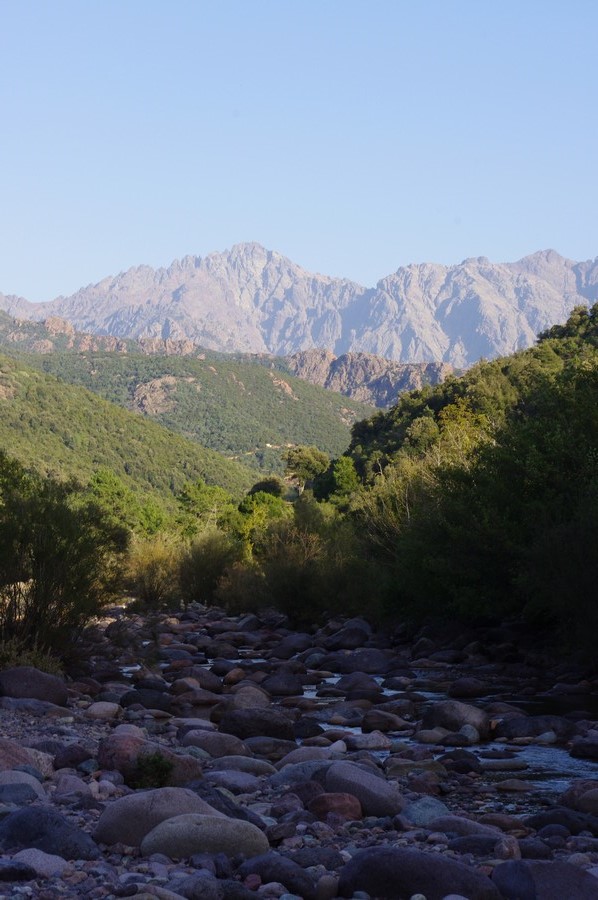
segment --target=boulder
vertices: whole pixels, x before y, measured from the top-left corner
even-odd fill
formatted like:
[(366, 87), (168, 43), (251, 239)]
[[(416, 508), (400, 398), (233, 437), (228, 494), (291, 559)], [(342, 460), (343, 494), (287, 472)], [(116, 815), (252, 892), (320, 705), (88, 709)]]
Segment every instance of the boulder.
[(451, 732), (457, 732), (465, 725), (473, 726), (482, 738), (488, 737), (490, 721), (488, 715), (482, 710), (476, 707), (457, 700), (447, 700), (433, 704), (426, 712), (423, 719), (423, 729), (444, 728)]
[(220, 730), (225, 733), (232, 734), (242, 739), (263, 736), (292, 741), (294, 737), (293, 724), (290, 718), (275, 708), (252, 707), (243, 709), (233, 709), (224, 714), (220, 723)]
[(9, 851), (31, 848), (35, 848), (50, 854), (54, 854), (68, 860), (87, 859), (96, 859), (100, 854), (96, 845), (89, 835), (72, 824), (57, 811), (49, 808), (28, 806), (9, 814), (0, 823), (0, 850)]
[(513, 860), (497, 865), (493, 871), (492, 880), (499, 889), (504, 900), (564, 900), (564, 898), (575, 898), (575, 900), (598, 900), (598, 879), (577, 866), (563, 861)]
[(350, 898), (360, 890), (379, 900), (395, 900), (399, 897), (408, 898), (422, 893), (429, 900), (443, 900), (447, 895), (454, 894), (473, 900), (501, 900), (501, 893), (488, 877), (461, 863), (441, 855), (417, 850), (388, 847), (376, 847), (358, 852), (341, 870), (338, 891), (340, 897)]
[(66, 684), (63, 679), (29, 666), (19, 666), (6, 669), (0, 672), (0, 694), (14, 698), (33, 698), (63, 707), (67, 704), (68, 694)]
[(191, 813), (174, 817), (161, 822), (146, 835), (141, 844), (141, 855), (149, 856), (155, 853), (162, 853), (172, 858), (188, 857), (200, 853), (218, 854), (223, 853), (231, 857), (240, 854), (250, 857), (265, 853), (269, 848), (268, 839), (254, 824), (237, 819)]
[(349, 793), (356, 797), (360, 802), (365, 815), (379, 816), (392, 816), (401, 812), (406, 802), (395, 784), (357, 765), (346, 762), (338, 762), (331, 765), (325, 773), (325, 787), (328, 792), (339, 793)]
[(283, 884), (287, 891), (307, 900), (316, 900), (315, 886), (312, 877), (306, 873), (300, 865), (276, 852), (272, 851), (248, 860), (242, 864), (239, 870), (239, 874), (243, 879), (252, 874), (259, 875), (263, 884), (274, 882)]
[(163, 821), (183, 814), (194, 813), (213, 816), (223, 815), (197, 796), (193, 791), (184, 788), (166, 787), (131, 794), (110, 802), (105, 808), (97, 824), (94, 834), (94, 840), (108, 845), (120, 843), (130, 846), (140, 846), (143, 839), (151, 830)]

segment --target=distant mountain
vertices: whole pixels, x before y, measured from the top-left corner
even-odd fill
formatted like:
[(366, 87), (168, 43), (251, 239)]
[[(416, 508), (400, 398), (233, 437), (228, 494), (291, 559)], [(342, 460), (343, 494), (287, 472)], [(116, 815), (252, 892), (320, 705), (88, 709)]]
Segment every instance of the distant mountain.
[[(303, 435), (302, 443), (308, 440), (334, 454), (346, 445), (347, 435), (339, 433), (339, 426), (370, 414), (369, 406), (387, 407), (397, 402), (401, 393), (441, 382), (453, 369), (445, 363), (399, 363), (369, 354), (353, 353), (337, 357), (328, 350), (307, 350), (289, 357), (274, 357), (269, 354), (226, 354), (204, 350), (188, 339), (149, 338), (134, 340), (78, 332), (64, 319), (54, 316), (41, 321), (16, 320), (0, 310), (0, 347), (11, 353), (27, 354), (31, 364), (97, 391), (97, 382), (80, 370), (68, 357), (68, 353), (110, 353), (169, 357), (176, 356), (196, 358), (195, 375), (208, 373), (209, 381), (217, 384), (215, 364), (221, 371), (235, 371), (239, 384), (245, 379), (244, 368), (258, 363), (263, 367), (275, 369), (367, 405), (357, 406), (329, 398), (325, 401), (316, 394), (304, 398), (311, 411), (308, 420), (320, 435)], [(274, 382), (266, 379), (248, 405), (246, 396), (242, 408), (237, 411), (237, 422), (249, 415), (248, 426), (238, 446), (245, 446), (260, 425), (267, 427), (268, 417), (260, 414), (256, 399), (276, 389)], [(212, 399), (219, 412), (233, 400), (234, 394), (223, 384)], [(113, 387), (103, 383), (102, 395), (136, 409), (135, 396), (112, 397)], [(323, 428), (317, 417), (324, 407), (339, 421)], [(194, 419), (207, 422), (204, 391)], [(207, 445), (228, 452), (231, 446), (209, 443), (214, 435), (212, 427), (203, 437), (208, 437)], [(44, 356), (59, 353), (60, 359), (40, 363), (33, 354)], [(139, 364), (132, 363), (125, 381), (129, 388)], [(274, 424), (276, 432), (288, 416), (278, 413)], [(291, 419), (296, 419), (299, 412), (295, 404), (286, 402), (287, 410), (292, 410)], [(171, 384), (169, 408), (175, 407), (174, 390)], [(170, 369), (183, 370), (185, 365), (170, 363)], [(153, 414), (145, 401), (138, 409)], [(116, 384), (123, 386), (123, 373), (119, 371)], [(97, 373), (98, 360), (87, 365)], [(172, 374), (166, 364), (160, 377)], [(137, 387), (141, 397), (144, 391), (142, 379)], [(181, 425), (186, 432), (190, 429), (187, 419)], [(253, 382), (258, 376), (254, 373), (249, 376)], [(262, 451), (257, 450), (263, 463)]]
[(513, 263), (493, 263), (481, 256), (450, 267), (426, 263), (402, 267), (370, 289), (351, 281), (309, 273), (282, 255), (252, 243), (234, 246), (230, 251), (200, 257), (188, 256), (164, 269), (140, 266), (82, 289), (70, 297), (60, 297), (46, 304), (31, 304), (21, 298), (0, 295), (0, 308), (19, 318), (40, 319), (56, 316), (69, 320), (77, 330), (123, 338), (157, 338), (163, 340), (190, 340), (207, 348), (228, 352), (271, 353), (282, 357), (313, 348), (328, 349), (336, 356), (357, 352), (373, 354), (404, 362), (446, 362), (461, 368), (482, 357), (496, 357), (533, 344), (536, 333), (565, 318), (573, 306), (598, 301), (598, 261), (573, 262), (548, 249)]

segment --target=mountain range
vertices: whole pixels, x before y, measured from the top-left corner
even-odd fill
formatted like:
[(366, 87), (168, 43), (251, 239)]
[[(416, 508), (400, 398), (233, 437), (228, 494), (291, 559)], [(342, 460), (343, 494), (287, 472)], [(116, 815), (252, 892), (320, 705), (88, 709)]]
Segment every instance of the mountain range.
[(450, 266), (427, 263), (405, 266), (368, 288), (349, 280), (310, 273), (287, 258), (256, 243), (247, 243), (203, 257), (189, 255), (160, 270), (142, 265), (46, 303), (30, 303), (22, 298), (0, 294), (0, 308), (19, 318), (40, 320), (57, 315), (69, 321), (77, 330), (121, 338), (191, 341), (206, 348), (227, 352), (270, 353), (281, 357), (312, 349), (327, 349), (337, 356), (349, 353), (367, 353), (402, 362), (443, 362), (464, 368), (481, 357), (496, 357), (533, 344), (537, 333), (566, 318), (573, 306), (598, 301), (598, 260), (575, 263), (552, 250), (542, 251), (512, 263), (493, 263), (483, 256)]

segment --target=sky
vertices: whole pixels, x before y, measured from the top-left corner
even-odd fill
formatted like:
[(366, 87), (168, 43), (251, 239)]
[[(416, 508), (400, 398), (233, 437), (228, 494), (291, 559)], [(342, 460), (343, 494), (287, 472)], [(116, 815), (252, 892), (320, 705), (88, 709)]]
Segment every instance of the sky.
[(312, 271), (351, 278), (369, 287), (404, 264), (426, 261), (453, 264), (473, 255), (506, 262), (548, 247), (578, 261), (598, 256), (598, 67), (596, 63), (598, 3), (591, 0), (185, 0), (0, 0), (0, 292), (42, 302), (142, 263), (160, 267), (187, 254), (202, 255), (254, 240)]

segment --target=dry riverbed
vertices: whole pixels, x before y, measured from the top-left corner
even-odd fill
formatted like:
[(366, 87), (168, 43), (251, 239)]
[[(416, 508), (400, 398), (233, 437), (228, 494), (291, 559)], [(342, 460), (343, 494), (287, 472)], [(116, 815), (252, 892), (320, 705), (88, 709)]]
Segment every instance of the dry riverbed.
[(598, 683), (585, 671), (541, 657), (513, 630), (462, 633), (378, 634), (362, 619), (333, 622), (311, 634), (290, 631), (277, 615), (228, 617), (220, 611), (196, 608), (176, 616), (135, 617), (118, 610), (95, 631), (84, 660), (67, 680), (23, 668), (0, 672), (0, 897), (178, 898), (216, 900), (371, 898), (450, 900), (598, 900)]

